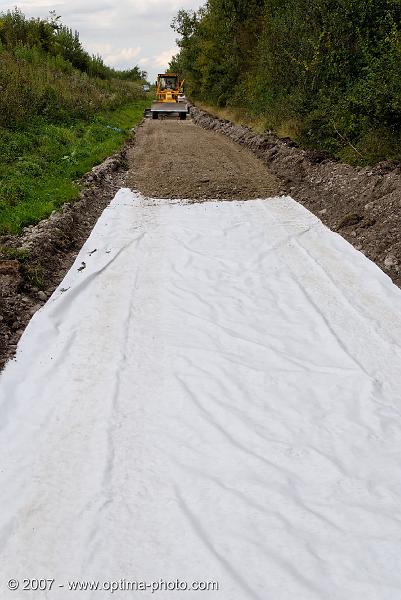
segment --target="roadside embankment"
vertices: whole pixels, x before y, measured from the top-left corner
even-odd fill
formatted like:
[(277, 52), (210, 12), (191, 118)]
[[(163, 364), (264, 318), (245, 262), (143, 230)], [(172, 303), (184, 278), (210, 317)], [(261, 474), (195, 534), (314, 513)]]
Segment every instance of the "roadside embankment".
[(38, 117), (16, 129), (4, 129), (0, 127), (2, 142), (0, 149), (0, 236), (10, 234), (20, 234), (25, 226), (34, 225), (61, 207), (64, 202), (74, 200), (79, 196), (79, 179), (95, 165), (100, 164), (104, 159), (120, 149), (129, 135), (132, 128), (142, 119), (143, 110), (149, 101), (145, 99), (135, 99), (130, 103), (113, 110), (99, 113), (91, 119), (68, 122), (49, 123), (44, 117)]
[(64, 204), (59, 211), (54, 211), (51, 215), (34, 226), (26, 227), (20, 236), (3, 236), (0, 240), (0, 369), (14, 352), (18, 341), (25, 327), (34, 313), (45, 303), (73, 262), (77, 253), (90, 233), (100, 215), (122, 185), (127, 164), (127, 150), (134, 142), (133, 135), (125, 144), (123, 148), (87, 173), (81, 180), (82, 190), (77, 201)]
[(338, 232), (356, 248), (362, 252), (388, 274), (396, 285), (401, 286), (401, 164), (394, 162), (382, 162), (373, 167), (355, 167), (335, 161), (325, 152), (303, 150), (290, 141), (271, 134), (257, 134), (247, 127), (217, 118), (202, 110), (192, 106), (191, 111), (194, 122), (202, 128), (220, 133), (253, 151), (283, 183), (286, 192), (316, 215), (331, 229)]

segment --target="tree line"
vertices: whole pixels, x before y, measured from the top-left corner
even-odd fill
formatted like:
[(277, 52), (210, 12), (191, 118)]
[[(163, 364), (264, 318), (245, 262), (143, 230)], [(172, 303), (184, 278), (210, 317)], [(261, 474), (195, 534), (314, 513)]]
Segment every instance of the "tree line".
[(21, 11), (17, 9), (0, 14), (0, 49), (12, 52), (19, 48), (35, 49), (54, 57), (59, 57), (67, 62), (74, 68), (91, 76), (103, 79), (118, 79), (134, 81), (146, 80), (147, 76), (146, 71), (142, 71), (138, 66), (125, 70), (116, 70), (105, 65), (101, 55), (90, 55), (84, 48), (80, 40), (78, 31), (74, 31), (62, 23), (55, 11), (50, 11), (48, 19), (32, 18), (28, 20)]
[(43, 118), (53, 123), (66, 123), (79, 119), (88, 120), (98, 113), (125, 105), (143, 96), (142, 86), (147, 74), (136, 66), (128, 70), (119, 71), (105, 65), (101, 57), (90, 55), (81, 44), (78, 33), (63, 25), (55, 12), (50, 13), (49, 19), (26, 18), (23, 13), (17, 9), (0, 14), (0, 127), (7, 128), (23, 127), (27, 122), (37, 117)]
[(197, 11), (179, 11), (172, 25), (178, 35), (179, 52), (169, 66), (186, 78), (188, 93), (195, 99), (220, 107), (233, 107), (262, 122), (265, 129), (287, 131), (306, 147), (323, 148), (351, 162), (367, 162), (390, 158), (401, 158), (401, 0), (248, 0), (210, 0)]

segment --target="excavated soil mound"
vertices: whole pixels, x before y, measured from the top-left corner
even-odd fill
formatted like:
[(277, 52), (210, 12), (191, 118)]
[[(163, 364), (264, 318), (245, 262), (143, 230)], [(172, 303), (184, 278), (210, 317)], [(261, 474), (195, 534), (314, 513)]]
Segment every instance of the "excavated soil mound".
[(358, 249), (375, 262), (391, 277), (395, 284), (401, 287), (401, 164), (393, 162), (383, 162), (373, 167), (355, 168), (343, 163), (336, 162), (324, 152), (306, 151), (299, 148), (289, 140), (284, 140), (270, 134), (257, 134), (245, 126), (238, 126), (228, 121), (219, 119), (193, 106), (191, 111), (194, 122), (206, 130), (222, 134), (231, 140), (249, 149), (267, 165), (270, 171), (280, 179), (286, 192), (316, 215), (330, 228), (338, 232)]
[(281, 188), (277, 179), (254, 154), (216, 133), (202, 130), (191, 121), (167, 120), (146, 120), (137, 132), (137, 142), (128, 155), (130, 169), (127, 180), (129, 186), (140, 191), (146, 196), (162, 198), (182, 198), (198, 200), (217, 199), (246, 199), (262, 197), (276, 196)]

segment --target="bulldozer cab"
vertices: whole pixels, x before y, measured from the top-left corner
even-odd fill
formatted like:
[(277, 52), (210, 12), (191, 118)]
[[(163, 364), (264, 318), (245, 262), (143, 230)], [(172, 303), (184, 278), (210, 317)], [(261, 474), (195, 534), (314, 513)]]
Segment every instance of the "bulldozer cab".
[(175, 75), (159, 75), (159, 89), (164, 91), (165, 90), (176, 90), (178, 86), (178, 77)]

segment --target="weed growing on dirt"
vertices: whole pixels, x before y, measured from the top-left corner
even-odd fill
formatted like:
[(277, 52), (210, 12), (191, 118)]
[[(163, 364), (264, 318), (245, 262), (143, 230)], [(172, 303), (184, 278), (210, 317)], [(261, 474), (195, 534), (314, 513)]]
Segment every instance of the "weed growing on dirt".
[(8, 259), (17, 260), (22, 263), (28, 260), (31, 252), (27, 249), (10, 247), (11, 246), (0, 246), (0, 258), (4, 258)]

